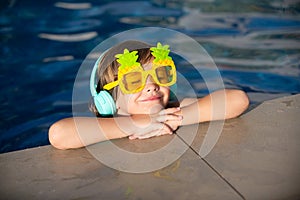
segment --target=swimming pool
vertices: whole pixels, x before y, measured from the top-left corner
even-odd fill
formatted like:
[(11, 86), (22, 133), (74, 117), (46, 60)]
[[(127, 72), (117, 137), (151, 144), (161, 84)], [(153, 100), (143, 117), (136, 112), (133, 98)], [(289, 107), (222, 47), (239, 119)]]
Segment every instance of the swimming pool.
[[(300, 92), (300, 22), (299, 17), (300, 3), (296, 1), (260, 1), (256, 0), (238, 3), (232, 0), (228, 1), (209, 0), (197, 1), (193, 0), (183, 1), (179, 0), (165, 1), (160, 0), (146, 1), (104, 1), (88, 0), (77, 3), (71, 0), (63, 1), (12, 1), (1, 3), (0, 24), (1, 83), (0, 100), (1, 105), (0, 140), (0, 153), (49, 144), (47, 134), (49, 126), (55, 121), (65, 117), (72, 116), (72, 92), (74, 80), (81, 63), (89, 52), (103, 40), (119, 32), (138, 27), (155, 26), (170, 28), (189, 35), (199, 42), (213, 58), (220, 71), (226, 87), (244, 89), (248, 94), (253, 105), (268, 99)], [(183, 72), (193, 83), (193, 73), (187, 70)], [(205, 95), (206, 90), (195, 87), (198, 96)]]

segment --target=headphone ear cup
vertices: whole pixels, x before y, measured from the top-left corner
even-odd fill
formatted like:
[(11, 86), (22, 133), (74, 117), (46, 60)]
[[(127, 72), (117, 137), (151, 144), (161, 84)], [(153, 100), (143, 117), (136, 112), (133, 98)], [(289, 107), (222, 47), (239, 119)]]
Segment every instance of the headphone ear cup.
[(105, 91), (101, 91), (95, 96), (94, 97), (94, 102), (97, 109), (100, 115), (105, 116), (114, 115), (116, 112), (116, 106), (114, 101), (112, 97), (109, 93), (110, 92)]

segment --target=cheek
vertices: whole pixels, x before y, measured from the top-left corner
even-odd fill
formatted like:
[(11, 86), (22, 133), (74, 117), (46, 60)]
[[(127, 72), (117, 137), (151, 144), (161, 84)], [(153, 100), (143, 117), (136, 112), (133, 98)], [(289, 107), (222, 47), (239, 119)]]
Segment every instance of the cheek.
[(135, 94), (127, 95), (121, 94), (123, 95), (120, 95), (117, 102), (117, 106), (120, 110), (121, 111), (126, 114), (131, 114), (135, 112), (136, 107), (137, 107), (135, 103), (136, 101), (137, 95)]
[(126, 114), (128, 111), (128, 101), (126, 95), (123, 94), (119, 92), (118, 95), (116, 103), (116, 105), (119, 113), (120, 111), (122, 114)]
[(164, 105), (165, 107), (168, 103), (170, 94), (170, 89), (167, 87), (163, 87), (162, 86), (161, 91), (163, 94), (164, 95), (163, 100)]

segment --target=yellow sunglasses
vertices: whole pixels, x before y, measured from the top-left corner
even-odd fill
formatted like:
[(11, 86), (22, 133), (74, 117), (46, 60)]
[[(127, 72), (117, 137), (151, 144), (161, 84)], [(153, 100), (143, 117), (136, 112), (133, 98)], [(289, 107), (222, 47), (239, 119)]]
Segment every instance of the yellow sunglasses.
[(152, 63), (152, 69), (145, 71), (139, 62), (137, 62), (138, 56), (136, 51), (129, 52), (128, 49), (124, 49), (124, 54), (116, 54), (117, 62), (121, 64), (118, 69), (118, 80), (107, 84), (102, 87), (106, 90), (109, 90), (119, 85), (122, 92), (126, 94), (135, 93), (141, 91), (145, 86), (147, 78), (150, 74), (156, 84), (160, 86), (170, 86), (176, 83), (176, 68), (174, 63), (172, 59), (169, 55), (170, 50), (168, 45), (163, 45), (158, 42), (156, 47), (150, 47), (151, 53), (155, 58)]
[(151, 70), (147, 70), (145, 71), (141, 66), (137, 67), (134, 69), (123, 74), (118, 73), (118, 80), (107, 84), (103, 87), (105, 90), (109, 90), (119, 85), (120, 88), (123, 93), (128, 94), (140, 92), (145, 86), (148, 75), (149, 76), (150, 74), (154, 82), (160, 86), (164, 86), (167, 87), (172, 85), (176, 83), (176, 69), (174, 63), (170, 63), (170, 65), (166, 66), (154, 65)]

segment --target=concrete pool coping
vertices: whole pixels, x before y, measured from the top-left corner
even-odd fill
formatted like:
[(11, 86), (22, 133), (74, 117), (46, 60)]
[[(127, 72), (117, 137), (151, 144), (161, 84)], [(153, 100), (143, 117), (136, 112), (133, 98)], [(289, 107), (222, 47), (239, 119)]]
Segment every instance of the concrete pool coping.
[[(188, 126), (176, 135), (159, 137), (140, 141), (131, 141), (124, 139), (113, 141), (116, 145), (127, 150), (136, 152), (147, 151), (165, 144), (175, 137), (180, 139), (183, 143), (187, 145), (187, 149), (182, 156), (166, 167), (151, 172), (138, 174), (124, 172), (110, 168), (100, 162), (85, 148), (80, 149), (63, 151), (55, 149), (51, 146), (45, 146), (8, 153), (0, 154), (1, 178), (1, 185), (0, 189), (1, 199), (300, 199), (300, 162), (298, 158), (300, 151), (299, 117), (300, 113), (300, 94), (266, 101), (238, 118), (225, 121), (224, 127), (217, 143), (209, 154), (201, 158), (198, 153), (210, 123), (200, 124), (195, 138), (191, 141), (184, 135), (195, 126)], [(106, 143), (99, 143), (98, 146), (102, 146)], [(212, 122), (216, 124), (221, 122)]]

